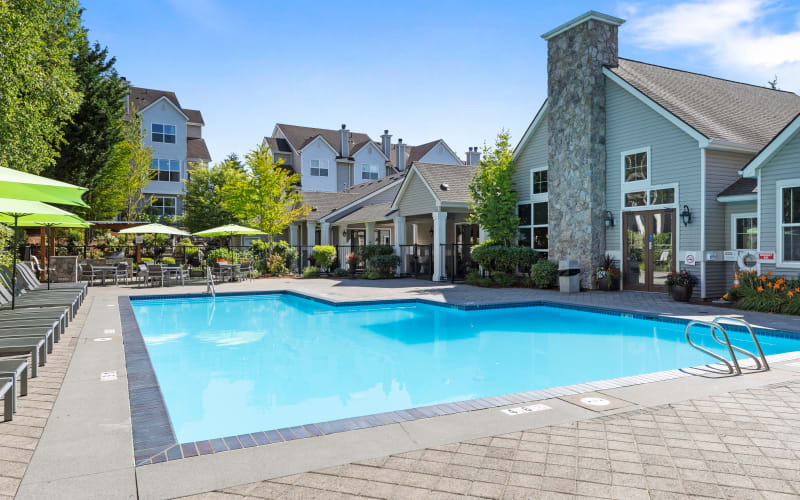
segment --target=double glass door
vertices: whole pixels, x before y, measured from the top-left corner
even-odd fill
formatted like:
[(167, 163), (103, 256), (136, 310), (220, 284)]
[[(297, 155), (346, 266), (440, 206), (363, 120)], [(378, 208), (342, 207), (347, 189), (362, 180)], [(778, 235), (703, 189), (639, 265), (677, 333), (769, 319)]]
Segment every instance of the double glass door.
[(664, 291), (667, 274), (675, 269), (675, 213), (673, 209), (665, 210), (623, 212), (623, 266), (622, 270), (625, 289), (649, 291)]

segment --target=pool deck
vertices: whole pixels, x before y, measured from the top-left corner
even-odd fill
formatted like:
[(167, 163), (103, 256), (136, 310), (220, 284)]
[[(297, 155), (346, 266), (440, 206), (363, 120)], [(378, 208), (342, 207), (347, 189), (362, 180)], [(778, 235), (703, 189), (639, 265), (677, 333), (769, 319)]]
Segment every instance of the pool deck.
[[(203, 286), (145, 289), (125, 286), (90, 289), (90, 296), (44, 368), (11, 423), (0, 424), (0, 497), (37, 498), (167, 498), (196, 494), (210, 498), (308, 498), (341, 498), (352, 496), (379, 498), (445, 498), (460, 495), (494, 498), (532, 498), (582, 495), (592, 497), (681, 497), (686, 495), (797, 498), (800, 488), (800, 366), (793, 360), (773, 361), (771, 371), (734, 377), (707, 374), (602, 390), (600, 395), (620, 404), (618, 408), (597, 412), (566, 396), (535, 401), (540, 411), (505, 413), (499, 407), (403, 422), (135, 467), (127, 379), (118, 296), (200, 293)], [(799, 318), (672, 302), (665, 295), (634, 292), (588, 292), (572, 295), (525, 289), (488, 289), (411, 280), (361, 281), (271, 279), (219, 285), (216, 291), (288, 290), (336, 302), (417, 298), (463, 305), (543, 301), (612, 309), (635, 313), (707, 320), (720, 315), (740, 317), (759, 327), (800, 332)], [(116, 380), (100, 381), (100, 373), (116, 372)]]

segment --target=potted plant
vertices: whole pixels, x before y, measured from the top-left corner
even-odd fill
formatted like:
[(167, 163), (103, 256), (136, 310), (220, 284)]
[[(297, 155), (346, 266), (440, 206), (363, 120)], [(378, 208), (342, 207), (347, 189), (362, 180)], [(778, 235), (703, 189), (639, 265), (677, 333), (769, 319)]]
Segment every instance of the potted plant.
[(619, 290), (619, 285), (620, 271), (611, 256), (606, 255), (602, 265), (598, 268), (596, 272), (597, 288), (601, 290)]
[(359, 259), (355, 253), (350, 253), (347, 257), (347, 261), (348, 269), (351, 275), (355, 275)]
[(691, 297), (694, 286), (698, 280), (692, 275), (685, 270), (678, 272), (670, 272), (667, 276), (665, 283), (672, 298), (676, 301), (688, 302)]

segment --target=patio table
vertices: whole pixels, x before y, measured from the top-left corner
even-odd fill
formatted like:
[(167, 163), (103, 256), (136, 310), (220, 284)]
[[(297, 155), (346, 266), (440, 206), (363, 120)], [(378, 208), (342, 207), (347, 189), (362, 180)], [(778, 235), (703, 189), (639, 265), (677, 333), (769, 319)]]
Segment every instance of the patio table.
[(169, 285), (170, 278), (174, 278), (177, 283), (179, 278), (182, 286), (185, 284), (184, 277), (184, 271), (181, 267), (177, 266), (165, 266), (161, 268), (167, 274), (167, 278), (165, 281), (168, 287)]
[(224, 283), (226, 273), (227, 275), (228, 273), (230, 277), (229, 281), (233, 281), (241, 264), (219, 263), (220, 272), (223, 278)]
[(114, 277), (114, 281), (116, 285), (117, 280), (115, 275), (116, 273), (116, 266), (101, 266), (93, 265), (92, 268), (92, 274), (91, 281), (93, 282), (95, 275), (98, 275), (101, 279), (101, 286), (105, 285), (106, 276), (110, 276)]

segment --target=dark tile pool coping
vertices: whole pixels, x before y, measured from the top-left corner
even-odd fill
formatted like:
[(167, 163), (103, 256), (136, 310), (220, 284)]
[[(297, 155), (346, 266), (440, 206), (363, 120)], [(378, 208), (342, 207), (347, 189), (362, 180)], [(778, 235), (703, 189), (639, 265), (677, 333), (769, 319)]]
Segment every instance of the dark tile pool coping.
[[(143, 338), (133, 311), (131, 301), (207, 297), (204, 293), (118, 297), (126, 362), (133, 433), (135, 462), (139, 466), (251, 447), (451, 414), (544, 400), (569, 395), (629, 386), (690, 376), (690, 369), (677, 369), (579, 384), (382, 413), (187, 443), (178, 442)], [(418, 298), (337, 302), (292, 291), (278, 290), (217, 293), (217, 296), (274, 295), (291, 295), (339, 307), (366, 305), (417, 303), (463, 310), (476, 310), (521, 307), (546, 306), (633, 318), (681, 324), (687, 324), (690, 320), (684, 318), (546, 301), (533, 301), (487, 304), (453, 304)], [(800, 338), (800, 332), (753, 328), (760, 335), (793, 338)], [(800, 351), (767, 356), (769, 362), (781, 361), (800, 357)], [(732, 331), (747, 331), (743, 328), (735, 325), (725, 326)]]

